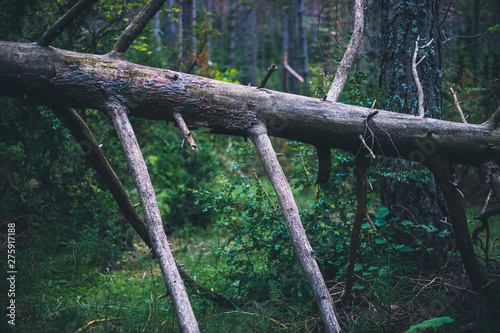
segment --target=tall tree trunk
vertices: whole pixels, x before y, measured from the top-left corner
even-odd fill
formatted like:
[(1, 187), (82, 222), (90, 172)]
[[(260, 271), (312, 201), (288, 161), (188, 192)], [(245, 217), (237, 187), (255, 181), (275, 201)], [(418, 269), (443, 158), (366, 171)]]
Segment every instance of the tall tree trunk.
[(480, 19), (481, 1), (479, 0), (474, 0), (474, 34), (476, 39), (474, 47), (474, 66), (476, 69), (480, 69), (480, 53), (481, 55), (480, 46), (480, 36), (479, 38), (480, 30)]
[(192, 26), (196, 20), (196, 0), (182, 0), (182, 26), (186, 40), (184, 40), (186, 47), (186, 51), (191, 53), (196, 57), (195, 50), (195, 44), (196, 42)]
[(252, 10), (251, 16), (252, 22), (252, 29), (251, 52), (251, 81), (253, 86), (257, 86), (258, 82), (257, 74), (258, 58), (258, 36), (257, 13), (257, 9), (255, 5)]
[(308, 64), (308, 53), (307, 36), (306, 25), (305, 4), (305, 0), (298, 0), (298, 19), (299, 41), (299, 60), (297, 69), (299, 73), (303, 78), (307, 87), (309, 73)]
[[(426, 117), (440, 118), (442, 101), (440, 72), (441, 66), (438, 21), (439, 0), (427, 0), (421, 1), (413, 0), (397, 1), (381, 0), (382, 10), (382, 42), (383, 46), (381, 62), (380, 87), (385, 87), (391, 92), (386, 101), (387, 109), (397, 112), (416, 115), (418, 99), (416, 86), (412, 71), (412, 60), (416, 42), (418, 37), (426, 43), (434, 38), (434, 42), (427, 48), (419, 52), (419, 60), (425, 53), (426, 57), (417, 68), (424, 92), (425, 99), (424, 104)], [(384, 179), (381, 184), (381, 199), (383, 204), (390, 208), (393, 216), (399, 216), (405, 219), (413, 219), (420, 223), (437, 225), (442, 214), (439, 206), (436, 185), (433, 176), (429, 175), (427, 180), (422, 187), (411, 181), (409, 183), (399, 182), (389, 178)], [(428, 151), (414, 153), (413, 162), (396, 159), (385, 160), (383, 164), (388, 167), (394, 172), (410, 172), (420, 167), (417, 162), (425, 162)]]
[(230, 68), (236, 68), (236, 35), (237, 31), (236, 26), (237, 15), (239, 7), (239, 2), (235, 1), (230, 5), (229, 12), (229, 24), (228, 28), (229, 36), (228, 64)]

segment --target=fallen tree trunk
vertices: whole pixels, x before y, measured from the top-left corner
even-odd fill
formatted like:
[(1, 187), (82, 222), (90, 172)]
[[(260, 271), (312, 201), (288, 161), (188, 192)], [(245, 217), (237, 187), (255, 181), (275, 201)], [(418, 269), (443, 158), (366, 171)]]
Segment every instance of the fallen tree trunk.
[[(110, 99), (116, 99), (136, 117), (174, 121), (174, 112), (181, 114), (189, 128), (209, 128), (218, 133), (246, 136), (246, 130), (260, 121), (266, 124), (269, 135), (309, 143), (319, 147), (332, 147), (356, 152), (362, 146), (358, 136), (365, 131), (365, 120), (371, 109), (239, 85), (231, 84), (177, 72), (137, 65), (114, 57), (84, 54), (51, 48), (45, 48), (32, 44), (6, 42), (0, 41), (0, 94), (24, 99), (29, 102), (52, 106), (105, 109)], [(373, 109), (367, 123), (374, 135), (373, 141), (367, 140), (375, 153), (390, 157), (399, 157), (423, 163), (436, 154), (452, 163), (471, 165), (500, 160), (500, 130), (498, 126), (498, 110), (490, 122), (478, 125), (458, 123), (418, 117)]]

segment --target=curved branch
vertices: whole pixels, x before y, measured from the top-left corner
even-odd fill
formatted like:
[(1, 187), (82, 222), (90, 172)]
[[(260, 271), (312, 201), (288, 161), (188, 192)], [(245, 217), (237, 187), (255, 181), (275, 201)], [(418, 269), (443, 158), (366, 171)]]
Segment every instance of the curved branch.
[(122, 54), (126, 52), (130, 46), (134, 41), (142, 32), (149, 22), (156, 14), (161, 8), (165, 2), (165, 0), (150, 0), (136, 17), (129, 25), (120, 36), (114, 46), (111, 53), (115, 53)]
[(327, 332), (340, 332), (340, 327), (337, 320), (334, 305), (323, 277), (316, 261), (314, 252), (306, 236), (293, 195), (285, 175), (280, 165), (268, 135), (265, 124), (260, 123), (248, 129), (248, 135), (256, 147), (263, 165), (276, 193), (288, 230), (291, 239), (300, 262), (315, 296)]
[(36, 44), (43, 47), (48, 47), (62, 32), (62, 31), (82, 13), (95, 2), (99, 0), (81, 0), (77, 3), (67, 12), (50, 27), (37, 42)]
[(328, 101), (337, 102), (343, 90), (349, 76), (353, 62), (358, 51), (363, 33), (364, 25), (364, 0), (356, 0), (354, 7), (355, 16), (354, 21), (354, 27), (352, 36), (345, 53), (339, 65), (331, 86), (329, 90), (326, 98)]

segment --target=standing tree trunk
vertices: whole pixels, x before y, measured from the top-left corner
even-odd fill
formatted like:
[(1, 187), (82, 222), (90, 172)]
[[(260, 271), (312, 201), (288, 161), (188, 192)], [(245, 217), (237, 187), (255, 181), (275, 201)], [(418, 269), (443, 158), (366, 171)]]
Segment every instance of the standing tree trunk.
[[(412, 72), (412, 58), (418, 36), (425, 44), (434, 38), (434, 42), (428, 47), (419, 52), (419, 57), (427, 56), (417, 68), (425, 96), (424, 105), (426, 117), (441, 118), (441, 103), (442, 105), (440, 71), (441, 67), (438, 25), (439, 0), (427, 0), (421, 1), (413, 0), (397, 1), (381, 0), (382, 16), (382, 43), (383, 47), (381, 61), (380, 87), (387, 88), (390, 93), (385, 101), (388, 110), (408, 114), (416, 115), (418, 100), (416, 85)], [(418, 186), (414, 181), (399, 182), (389, 178), (384, 179), (381, 184), (381, 200), (391, 211), (391, 215), (431, 225), (437, 225), (442, 214), (438, 202), (438, 196), (435, 181), (431, 174), (422, 186)], [(424, 162), (423, 156), (429, 155), (424, 150), (423, 154), (414, 154), (414, 161), (404, 161), (397, 159), (387, 159), (382, 163), (393, 172), (411, 172), (421, 166), (418, 162)]]
[(299, 0), (298, 7), (298, 20), (299, 42), (299, 53), (298, 72), (303, 78), (306, 83), (307, 88), (307, 82), (309, 82), (308, 78), (309, 74), (308, 63), (308, 56), (307, 33), (306, 29), (305, 6), (305, 0)]

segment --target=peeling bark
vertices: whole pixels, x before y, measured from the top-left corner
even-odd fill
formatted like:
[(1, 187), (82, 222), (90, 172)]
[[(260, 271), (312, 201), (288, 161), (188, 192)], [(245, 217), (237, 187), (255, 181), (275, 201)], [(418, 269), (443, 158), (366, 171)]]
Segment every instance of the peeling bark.
[[(111, 98), (117, 100), (130, 111), (130, 116), (174, 121), (173, 112), (180, 112), (191, 130), (202, 127), (210, 128), (217, 133), (246, 136), (246, 130), (261, 121), (267, 125), (269, 135), (303, 142), (326, 148), (332, 147), (356, 152), (361, 144), (358, 137), (365, 132), (365, 119), (370, 109), (250, 87), (232, 84), (161, 69), (156, 69), (105, 56), (83, 54), (51, 48), (44, 48), (31, 44), (0, 42), (0, 94), (24, 99), (29, 102), (52, 106), (91, 108), (103, 110)], [(500, 130), (497, 125), (497, 119), (483, 124), (464, 124), (377, 110), (372, 110), (378, 114), (370, 119), (370, 126), (377, 140), (372, 151), (383, 156), (404, 158), (424, 164), (435, 156), (440, 155), (451, 163), (475, 165), (491, 161), (500, 161)]]

